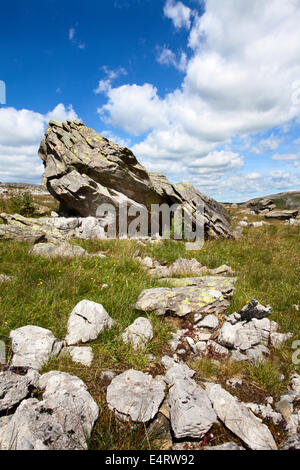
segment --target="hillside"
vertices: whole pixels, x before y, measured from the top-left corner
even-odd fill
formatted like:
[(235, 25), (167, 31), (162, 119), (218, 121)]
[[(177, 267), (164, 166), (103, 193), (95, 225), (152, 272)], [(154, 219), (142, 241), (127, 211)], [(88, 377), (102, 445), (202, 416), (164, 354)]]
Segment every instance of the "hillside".
[(275, 194), (270, 195), (249, 200), (246, 204), (248, 204), (252, 202), (257, 202), (263, 199), (269, 199), (273, 201), (279, 209), (286, 209), (291, 210), (296, 209), (300, 210), (300, 191), (294, 191), (290, 192), (286, 192)]

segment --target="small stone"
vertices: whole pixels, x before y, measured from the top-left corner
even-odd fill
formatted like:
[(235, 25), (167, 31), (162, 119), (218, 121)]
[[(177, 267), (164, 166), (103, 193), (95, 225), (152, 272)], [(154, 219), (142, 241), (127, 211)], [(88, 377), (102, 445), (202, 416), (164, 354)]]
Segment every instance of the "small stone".
[(72, 359), (75, 363), (79, 363), (85, 366), (90, 367), (92, 363), (94, 357), (93, 352), (91, 347), (79, 347), (71, 346), (69, 347), (68, 347), (63, 350), (63, 354), (67, 353), (68, 354), (70, 355)]
[(197, 326), (201, 327), (202, 328), (215, 329), (219, 326), (219, 322), (218, 318), (214, 315), (210, 314), (212, 315), (207, 315)]
[(147, 318), (141, 317), (135, 320), (133, 324), (128, 327), (124, 332), (122, 336), (123, 341), (127, 344), (131, 344), (134, 350), (136, 350), (140, 348), (143, 349), (145, 348), (147, 342), (149, 342), (153, 337), (153, 329), (150, 321)]
[(98, 335), (106, 329), (109, 329), (113, 326), (114, 322), (108, 314), (102, 305), (88, 300), (84, 300), (78, 303), (70, 315), (68, 322), (68, 332), (66, 338), (67, 345), (75, 345), (80, 342), (85, 343), (97, 339)]

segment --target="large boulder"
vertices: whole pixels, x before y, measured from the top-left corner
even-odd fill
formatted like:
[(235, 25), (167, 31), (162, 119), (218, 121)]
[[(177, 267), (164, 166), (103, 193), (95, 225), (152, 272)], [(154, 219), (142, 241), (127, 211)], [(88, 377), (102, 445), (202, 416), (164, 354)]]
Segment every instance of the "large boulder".
[(77, 121), (58, 122), (50, 121), (39, 150), (39, 156), (43, 161), (45, 168), (43, 182), (53, 197), (61, 202), (61, 214), (85, 217), (92, 216), (99, 216), (99, 206), (103, 204), (110, 204), (118, 210), (120, 203), (126, 203), (139, 211), (143, 206), (150, 210), (152, 204), (181, 204), (188, 213), (195, 214), (196, 205), (201, 202), (204, 206), (205, 233), (214, 237), (221, 236), (230, 237), (230, 218), (222, 205), (202, 194), (191, 185), (186, 183), (175, 185), (171, 184), (164, 176), (156, 173), (148, 173), (129, 149), (120, 147)]

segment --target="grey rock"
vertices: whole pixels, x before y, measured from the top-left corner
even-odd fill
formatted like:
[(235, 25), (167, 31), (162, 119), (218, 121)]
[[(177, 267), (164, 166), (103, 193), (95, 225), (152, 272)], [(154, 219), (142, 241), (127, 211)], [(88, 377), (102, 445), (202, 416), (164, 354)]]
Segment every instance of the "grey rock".
[(144, 349), (146, 345), (153, 337), (153, 329), (151, 323), (148, 319), (143, 317), (140, 317), (135, 320), (133, 324), (128, 327), (124, 332), (122, 336), (123, 341), (127, 344), (131, 344), (134, 350), (140, 349)]
[(239, 387), (243, 385), (243, 380), (241, 379), (236, 378), (232, 378), (228, 380), (227, 379), (226, 384), (233, 388)]
[(55, 371), (44, 375), (40, 379), (40, 388), (44, 391), (42, 402), (35, 399), (29, 399), (22, 402), (2, 433), (1, 450), (78, 450), (87, 448), (86, 439), (90, 436), (92, 428), (99, 414), (98, 407), (88, 392), (84, 383), (78, 378), (62, 372)]
[(298, 210), (274, 210), (265, 215), (265, 217), (268, 219), (272, 219), (287, 220), (291, 219), (296, 218), (299, 212)]
[(113, 326), (114, 322), (108, 314), (102, 305), (88, 300), (83, 300), (77, 304), (70, 315), (68, 322), (68, 330), (66, 338), (67, 345), (75, 345), (80, 342), (85, 343), (97, 339), (98, 335), (106, 329), (110, 329)]
[(262, 424), (260, 420), (242, 403), (238, 401), (239, 400), (223, 389), (220, 385), (214, 384), (207, 384), (206, 389), (209, 397), (213, 405), (214, 410), (219, 418), (229, 430), (239, 437), (251, 450), (277, 450), (277, 447), (273, 437), (266, 425)]
[(136, 304), (136, 309), (146, 312), (154, 313), (159, 316), (164, 316), (167, 312), (180, 317), (183, 317), (191, 313), (197, 314), (200, 313), (210, 313), (221, 314), (225, 312), (229, 305), (228, 301), (220, 291), (212, 290), (208, 290), (203, 288), (191, 287), (179, 287), (174, 289), (166, 288), (157, 288), (145, 290), (140, 294)]
[(207, 451), (238, 451), (245, 450), (244, 448), (237, 445), (237, 444), (233, 442), (229, 442), (224, 444), (216, 446), (210, 446), (205, 448), (204, 450)]
[(286, 342), (293, 337), (293, 334), (291, 333), (283, 334), (285, 333), (271, 333), (270, 337), (271, 345), (276, 349), (280, 349), (283, 345)]
[(171, 386), (178, 380), (190, 379), (191, 378), (195, 375), (195, 371), (189, 368), (186, 364), (181, 364), (175, 363), (172, 367), (168, 369), (165, 375), (165, 382), (169, 385), (167, 386)]
[(251, 302), (246, 305), (239, 313), (240, 313), (241, 319), (243, 321), (249, 321), (255, 318), (259, 320), (267, 317), (271, 315), (272, 311), (270, 306), (266, 307), (262, 306), (257, 300), (251, 300)]
[(271, 419), (275, 425), (277, 425), (281, 423), (283, 418), (281, 414), (274, 411), (272, 407), (268, 404), (268, 405), (257, 404), (253, 403), (246, 403), (245, 406), (251, 410), (254, 414), (259, 416), (265, 419)]
[(165, 391), (164, 387), (159, 381), (152, 378), (151, 376), (135, 370), (129, 370), (114, 378), (107, 389), (107, 402), (108, 406), (116, 415), (120, 419), (126, 421), (131, 420), (135, 422), (147, 422), (154, 418), (157, 414), (161, 404), (165, 397)]
[(51, 358), (59, 353), (62, 347), (62, 342), (56, 339), (51, 331), (37, 326), (28, 326), (19, 328), (10, 332), (10, 336), (12, 343), (12, 349), (14, 354), (11, 362), (11, 366), (16, 367), (25, 367), (40, 370)]
[(219, 291), (223, 294), (225, 298), (231, 297), (234, 292), (234, 286), (237, 279), (235, 278), (230, 278), (223, 276), (204, 275), (199, 277), (179, 278), (162, 278), (160, 282), (167, 282), (169, 286), (174, 288), (181, 287), (198, 287), (202, 289)]
[(45, 168), (43, 182), (51, 194), (61, 202), (60, 214), (82, 216), (80, 217), (97, 216), (100, 204), (107, 203), (118, 209), (120, 201), (138, 209), (143, 205), (149, 210), (151, 204), (158, 204), (165, 203), (170, 206), (176, 203), (183, 205), (195, 220), (195, 213), (198, 201), (204, 203), (205, 213), (204, 218), (205, 224), (204, 229), (207, 236), (221, 236), (230, 237), (230, 218), (222, 205), (202, 194), (191, 185), (183, 183), (173, 186), (164, 176), (157, 173), (148, 173), (138, 161), (131, 151), (126, 148), (122, 148), (76, 121), (68, 121), (64, 123), (50, 121), (39, 150), (39, 156), (43, 161)]
[(218, 356), (220, 356), (223, 358), (227, 358), (229, 355), (229, 350), (223, 346), (212, 340), (209, 340), (207, 343), (207, 347), (209, 351)]
[(300, 450), (300, 434), (294, 434), (284, 441), (282, 445), (281, 446), (281, 450), (285, 451), (294, 450)]
[(214, 315), (210, 314), (212, 315), (207, 315), (197, 326), (199, 327), (211, 329), (215, 329), (219, 326), (219, 322), (218, 318)]
[(11, 409), (17, 405), (23, 400), (28, 397), (35, 387), (36, 383), (33, 377), (29, 374), (22, 376), (16, 374), (12, 372), (0, 372), (0, 412), (5, 412)]
[(35, 245), (30, 249), (29, 253), (35, 256), (40, 256), (50, 258), (60, 257), (65, 258), (83, 257), (87, 257), (88, 253), (82, 247), (70, 244), (65, 242), (61, 244), (45, 243), (40, 243)]
[(62, 354), (65, 355), (65, 354), (70, 355), (70, 356), (73, 361), (73, 362), (81, 364), (85, 366), (90, 367), (92, 363), (94, 357), (93, 352), (91, 347), (82, 347), (71, 346), (67, 347), (62, 350)]
[(249, 357), (246, 355), (241, 353), (241, 352), (234, 350), (231, 353), (230, 358), (232, 361), (241, 362), (245, 361), (249, 361)]
[(161, 365), (167, 370), (171, 368), (175, 365), (175, 360), (168, 356), (163, 356), (161, 360)]
[(199, 439), (205, 435), (217, 420), (217, 417), (213, 409), (210, 401), (205, 390), (204, 390), (193, 380), (186, 376), (181, 378), (179, 377), (173, 378), (171, 387), (169, 390), (169, 403), (171, 411), (171, 424), (175, 437), (179, 439), (190, 438), (199, 438)]

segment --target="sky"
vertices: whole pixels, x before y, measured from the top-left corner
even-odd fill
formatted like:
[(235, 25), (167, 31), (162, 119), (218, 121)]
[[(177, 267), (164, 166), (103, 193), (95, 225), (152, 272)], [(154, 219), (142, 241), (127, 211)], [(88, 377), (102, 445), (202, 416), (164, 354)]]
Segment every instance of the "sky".
[(202, 192), (222, 202), (242, 202), (254, 197), (300, 189), (300, 0), (139, 0), (11, 0), (0, 5), (0, 182), (40, 183), (43, 167), (37, 151), (49, 120), (77, 119), (106, 137), (132, 149), (138, 159), (148, 170), (163, 173), (174, 183), (187, 180)]

